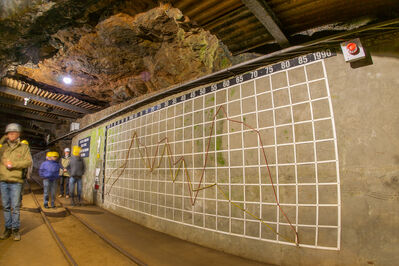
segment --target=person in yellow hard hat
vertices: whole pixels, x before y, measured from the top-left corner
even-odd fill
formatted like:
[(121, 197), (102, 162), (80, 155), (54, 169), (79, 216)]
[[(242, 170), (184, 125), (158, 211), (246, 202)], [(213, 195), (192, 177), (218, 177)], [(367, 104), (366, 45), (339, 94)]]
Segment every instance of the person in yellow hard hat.
[[(69, 191), (71, 199), (71, 203), (74, 207), (75, 204), (80, 205), (81, 205), (81, 201), (82, 179), (83, 174), (84, 176), (85, 170), (85, 165), (83, 160), (80, 156), (80, 152), (81, 148), (78, 146), (74, 146), (72, 150), (72, 155), (73, 155), (70, 160), (70, 163), (67, 169), (70, 175), (69, 182)], [(77, 201), (75, 201), (74, 192), (75, 182), (77, 185)]]
[(51, 207), (55, 209), (55, 200), (56, 188), (57, 180), (59, 177), (60, 164), (56, 161), (59, 156), (57, 152), (47, 152), (46, 157), (47, 160), (42, 163), (39, 170), (39, 174), (42, 179), (43, 177), (44, 200), (44, 208), (49, 208), (48, 204), (49, 200), (49, 191), (51, 196)]
[(0, 140), (0, 144), (2, 144), (0, 151), (0, 186), (5, 224), (5, 228), (4, 232), (0, 237), (3, 240), (9, 238), (13, 233), (13, 240), (18, 241), (22, 238), (19, 231), (20, 225), (20, 197), (23, 180), (23, 170), (31, 166), (32, 162), (29, 146), (21, 143), (20, 136), (22, 128), (19, 124), (11, 123), (6, 126), (5, 134)]

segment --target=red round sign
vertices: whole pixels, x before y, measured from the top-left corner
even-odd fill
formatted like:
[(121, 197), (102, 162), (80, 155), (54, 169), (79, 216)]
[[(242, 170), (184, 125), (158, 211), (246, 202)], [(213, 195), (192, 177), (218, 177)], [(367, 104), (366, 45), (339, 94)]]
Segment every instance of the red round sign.
[(346, 46), (347, 49), (350, 54), (356, 54), (358, 51), (358, 45), (357, 47), (356, 43), (348, 43)]

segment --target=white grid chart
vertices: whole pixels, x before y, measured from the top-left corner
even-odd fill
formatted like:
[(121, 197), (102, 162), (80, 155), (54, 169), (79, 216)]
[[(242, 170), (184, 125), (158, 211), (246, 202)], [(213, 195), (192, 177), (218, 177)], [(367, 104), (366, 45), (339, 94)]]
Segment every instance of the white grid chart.
[[(324, 61), (320, 60), (274, 73), (190, 99), (107, 129), (106, 164), (105, 205), (117, 207), (186, 225), (237, 236), (290, 245), (335, 250), (340, 249), (340, 190), (338, 156), (334, 118)], [(270, 181), (267, 167), (269, 167), (274, 186)], [(185, 165), (177, 163), (180, 158), (184, 158)], [(262, 158), (264, 150), (268, 162)], [(137, 134), (137, 138), (132, 138), (133, 134)], [(195, 190), (198, 186), (203, 189)], [(135, 144), (129, 149), (131, 143)]]

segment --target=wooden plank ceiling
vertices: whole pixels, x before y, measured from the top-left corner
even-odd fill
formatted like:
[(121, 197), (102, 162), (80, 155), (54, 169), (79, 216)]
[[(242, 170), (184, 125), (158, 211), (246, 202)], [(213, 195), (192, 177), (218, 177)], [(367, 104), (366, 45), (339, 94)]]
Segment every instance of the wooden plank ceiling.
[(269, 15), (291, 43), (296, 43), (309, 40), (307, 34), (324, 31), (333, 31), (339, 29), (345, 31), (345, 27), (349, 28), (360, 21), (379, 22), (397, 17), (399, 9), (399, 0), (364, 0), (360, 1), (352, 0), (254, 0), (247, 1), (237, 0), (205, 0), (201, 1), (191, 0), (172, 0), (172, 4), (179, 9), (194, 22), (215, 34), (230, 50), (234, 54), (250, 51), (258, 47), (263, 47), (262, 53), (266, 54), (277, 50), (281, 47), (271, 33), (272, 28), (267, 28), (248, 6), (248, 2), (261, 5), (265, 9), (264, 16)]

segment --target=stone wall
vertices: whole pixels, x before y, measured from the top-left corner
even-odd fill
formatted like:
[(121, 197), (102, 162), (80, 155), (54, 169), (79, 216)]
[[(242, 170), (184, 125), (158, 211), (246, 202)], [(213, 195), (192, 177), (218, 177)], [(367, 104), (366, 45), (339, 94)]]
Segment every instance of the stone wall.
[[(398, 259), (398, 175), (399, 171), (398, 146), (399, 123), (397, 70), (399, 66), (397, 36), (388, 36), (384, 41), (366, 43), (374, 64), (356, 68), (345, 62), (341, 54), (326, 59), (272, 74), (202, 96), (202, 102), (195, 99), (112, 127), (107, 130), (107, 149), (105, 199), (103, 204), (101, 193), (93, 193), (95, 167), (103, 167), (105, 127), (116, 121), (165, 101), (165, 99), (134, 111), (75, 137), (73, 142), (91, 135), (91, 152), (87, 162), (90, 168), (84, 178), (84, 194), (86, 198), (121, 216), (148, 227), (202, 245), (245, 257), (279, 265), (394, 265)], [(170, 166), (165, 158), (153, 172), (147, 170), (153, 166), (140, 160), (151, 156), (145, 154), (144, 144), (149, 154), (156, 154), (156, 144), (163, 137), (169, 138), (171, 154), (184, 156), (193, 186), (189, 188), (187, 176), (180, 173), (173, 183), (168, 173), (168, 168), (179, 169)], [(258, 129), (271, 172), (272, 186), (265, 169), (258, 137), (247, 125)], [(216, 136), (212, 138), (208, 149), (207, 142), (213, 119), (220, 106), (227, 109), (227, 116), (219, 113), (213, 129)], [(200, 183), (201, 168), (205, 160), (205, 149), (209, 152), (205, 181)], [(140, 149), (135, 146), (128, 150), (135, 129), (139, 137)], [(276, 206), (272, 190), (274, 185), (282, 210)], [(190, 199), (190, 191), (200, 199), (192, 206)], [(299, 237), (299, 247), (294, 245), (296, 232)], [(129, 161), (124, 165), (126, 154), (129, 150)], [(101, 147), (97, 150), (97, 141), (100, 136)], [(234, 117), (235, 121), (227, 121), (224, 117)], [(194, 190), (199, 183), (203, 189)], [(172, 156), (175, 163), (180, 156)], [(233, 173), (237, 168), (242, 174)], [(294, 231), (289, 225), (290, 221), (294, 226)], [(161, 158), (159, 153), (156, 162)]]

